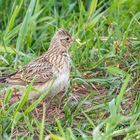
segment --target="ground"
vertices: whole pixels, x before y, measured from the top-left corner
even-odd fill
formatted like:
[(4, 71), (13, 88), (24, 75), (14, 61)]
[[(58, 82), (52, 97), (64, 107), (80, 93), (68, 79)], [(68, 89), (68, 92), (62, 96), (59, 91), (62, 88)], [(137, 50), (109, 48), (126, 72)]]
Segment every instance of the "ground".
[(70, 81), (66, 90), (57, 94), (48, 104), (47, 93), (46, 91), (40, 98), (33, 102), (28, 102), (27, 97), (33, 87), (30, 83), (24, 92), (23, 98), (18, 101), (11, 103), (14, 97), (14, 90), (1, 84), (0, 93), (4, 88), (7, 90), (4, 96), (0, 95), (0, 139), (26, 139), (30, 140), (35, 139), (44, 140), (42, 139), (51, 140), (109, 140), (113, 139), (118, 140), (127, 140), (140, 139), (140, 123), (139, 119), (140, 113), (140, 97), (139, 93), (140, 89), (140, 35), (140, 25), (139, 18), (140, 0), (81, 0), (77, 1), (69, 0), (56, 1), (34, 0), (29, 1), (25, 0), (20, 1), (16, 0), (0, 0), (0, 77), (13, 72), (27, 64), (32, 60), (47, 51), (51, 39), (53, 35), (58, 28), (64, 27), (76, 38), (80, 38), (80, 43), (74, 43), (69, 50), (72, 59)]

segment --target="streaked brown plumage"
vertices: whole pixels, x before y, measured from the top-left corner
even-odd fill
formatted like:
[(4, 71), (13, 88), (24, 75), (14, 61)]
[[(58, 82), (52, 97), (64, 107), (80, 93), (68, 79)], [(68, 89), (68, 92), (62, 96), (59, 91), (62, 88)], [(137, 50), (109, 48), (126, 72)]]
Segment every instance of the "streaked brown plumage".
[[(70, 58), (68, 53), (68, 49), (70, 45), (73, 40), (72, 36), (64, 29), (59, 29), (54, 36), (51, 41), (50, 46), (47, 53), (44, 54), (38, 58), (32, 61), (22, 69), (19, 69), (16, 73), (3, 77), (0, 78), (0, 82), (4, 82), (10, 85), (14, 86), (18, 85), (22, 87), (21, 89), (31, 82), (33, 82), (34, 87), (40, 91), (45, 91), (53, 78), (55, 77), (55, 80), (51, 91), (52, 93), (57, 92), (59, 92), (64, 89), (64, 88), (67, 84), (69, 79), (70, 67)], [(29, 97), (29, 99), (35, 98), (38, 97), (39, 94), (32, 92)]]

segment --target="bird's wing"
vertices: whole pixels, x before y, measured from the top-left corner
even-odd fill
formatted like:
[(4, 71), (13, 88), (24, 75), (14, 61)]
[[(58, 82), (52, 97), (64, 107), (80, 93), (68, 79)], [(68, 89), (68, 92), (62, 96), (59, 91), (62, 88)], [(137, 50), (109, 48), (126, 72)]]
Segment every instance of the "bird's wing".
[(33, 82), (34, 84), (47, 82), (48, 81), (53, 78), (53, 66), (50, 62), (46, 61), (43, 61), (43, 62), (39, 60), (35, 61), (34, 61), (30, 63), (21, 70), (20, 70), (14, 75), (7, 79), (6, 78), (7, 83), (21, 85), (26, 85), (28, 83)]

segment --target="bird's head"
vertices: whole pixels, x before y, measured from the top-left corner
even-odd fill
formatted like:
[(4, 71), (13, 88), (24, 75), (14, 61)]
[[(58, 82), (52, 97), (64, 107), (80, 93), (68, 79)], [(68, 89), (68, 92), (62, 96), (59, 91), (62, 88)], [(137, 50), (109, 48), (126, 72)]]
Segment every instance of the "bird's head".
[(52, 48), (54, 46), (58, 46), (63, 48), (68, 49), (70, 45), (74, 40), (74, 39), (66, 30), (61, 28), (61, 29), (58, 30), (53, 37), (51, 43)]

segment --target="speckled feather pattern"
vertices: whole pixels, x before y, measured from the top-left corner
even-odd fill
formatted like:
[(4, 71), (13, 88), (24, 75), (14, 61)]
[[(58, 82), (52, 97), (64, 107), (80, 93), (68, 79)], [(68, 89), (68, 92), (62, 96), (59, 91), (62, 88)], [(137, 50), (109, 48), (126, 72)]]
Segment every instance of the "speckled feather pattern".
[[(51, 93), (57, 93), (64, 89), (67, 84), (69, 80), (70, 70), (70, 57), (68, 53), (68, 49), (71, 42), (72, 42), (72, 38), (70, 34), (66, 31), (64, 29), (60, 29), (54, 36), (51, 41), (51, 43), (47, 53), (44, 54), (38, 58), (32, 61), (22, 69), (18, 70), (16, 74), (6, 79), (6, 82), (9, 84), (14, 86), (19, 85), (23, 88), (28, 84), (33, 81), (34, 85), (34, 87), (38, 89), (40, 91), (45, 91), (48, 87), (49, 84), (54, 77), (56, 78), (52, 87)], [(38, 97), (38, 94), (34, 92), (32, 92), (29, 97), (30, 99)]]

